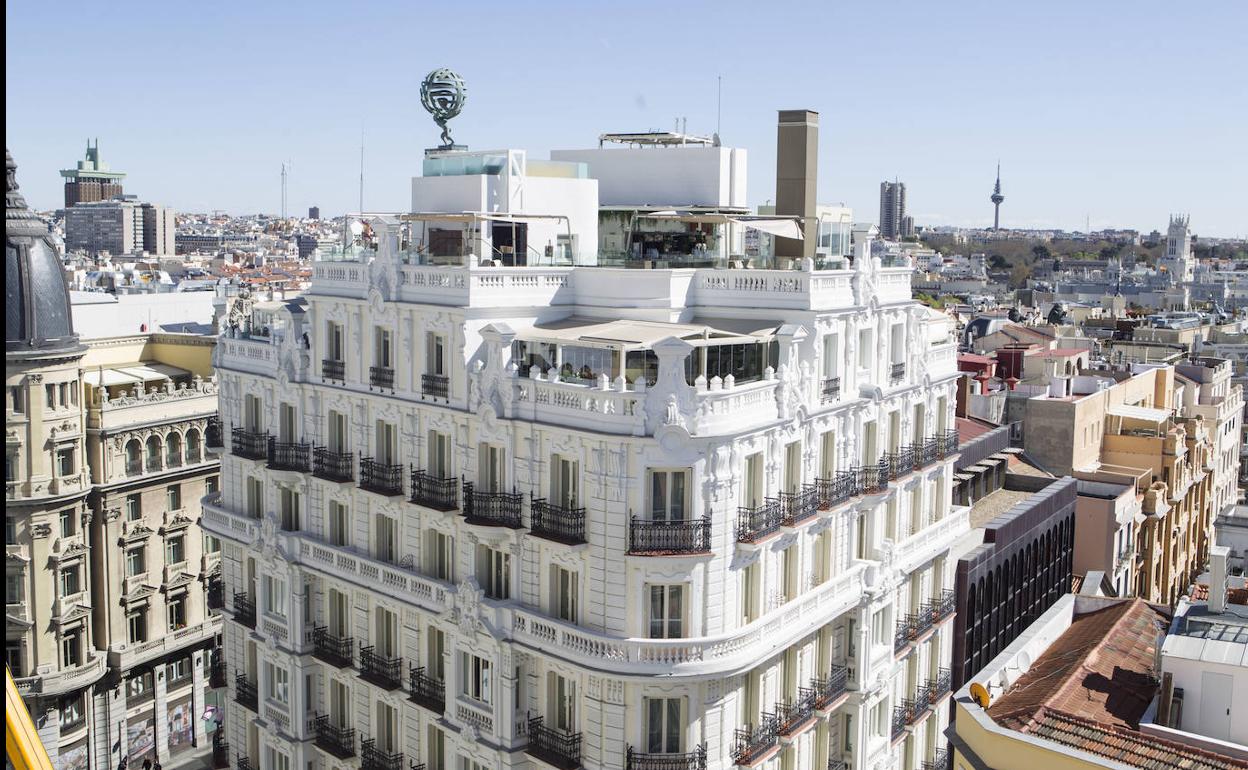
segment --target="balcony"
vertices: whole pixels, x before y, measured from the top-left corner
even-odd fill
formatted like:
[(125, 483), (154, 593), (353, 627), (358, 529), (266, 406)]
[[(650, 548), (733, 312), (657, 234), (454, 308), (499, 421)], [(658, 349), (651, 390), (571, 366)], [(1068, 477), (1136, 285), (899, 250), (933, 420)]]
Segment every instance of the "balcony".
[(354, 481), (353, 454), (348, 452), (333, 452), (324, 447), (316, 447), (313, 452), (313, 475), (326, 480), (343, 483)]
[(392, 394), (394, 391), (394, 369), (390, 367), (374, 366), (370, 366), (369, 375), (369, 382), (370, 390), (376, 389), (381, 390), (389, 390)]
[(445, 683), (426, 674), (424, 667), (412, 667), (409, 672), (409, 699), (414, 702), (439, 714), (443, 713), (445, 709)]
[(236, 770), (253, 770), (248, 757), (240, 754), (236, 754)]
[(268, 449), (268, 467), (273, 470), (307, 472), (311, 469), (311, 444), (296, 442), (278, 442), (275, 437), (270, 437)]
[(827, 770), (848, 770), (848, 766), (845, 761), (836, 759), (829, 759), (827, 767)]
[(706, 744), (701, 744), (694, 751), (685, 753), (636, 753), (630, 745), (626, 750), (626, 761), (625, 770), (706, 770)]
[(826, 677), (813, 679), (811, 683), (811, 689), (815, 691), (816, 697), (814, 705), (815, 709), (826, 709), (839, 698), (847, 692), (848, 670), (845, 666), (833, 666)]
[(903, 701), (902, 705), (894, 707), (891, 722), (890, 737), (892, 741), (897, 741), (903, 734), (908, 721), (909, 712), (908, 701)]
[(819, 498), (817, 486), (813, 484), (803, 484), (800, 491), (794, 493), (782, 492), (779, 500), (781, 507), (783, 525), (792, 527), (816, 515), (819, 507)]
[(934, 623), (939, 622), (953, 615), (956, 610), (956, 597), (955, 592), (951, 589), (947, 589), (942, 591), (938, 600), (934, 600), (930, 604), (932, 611), (932, 619)]
[(205, 445), (210, 449), (219, 449), (223, 447), (223, 432), (220, 418), (216, 416), (208, 418), (205, 433)]
[(234, 617), (235, 621), (245, 626), (254, 630), (256, 626), (256, 611), (254, 599), (250, 598), (246, 593), (240, 592), (234, 593)]
[(890, 385), (895, 385), (900, 383), (905, 379), (906, 367), (905, 363), (894, 363), (890, 365), (889, 380)]
[(221, 579), (218, 577), (209, 580), (207, 587), (206, 603), (209, 610), (218, 610), (224, 608), (224, 587)]
[(341, 384), (345, 384), (345, 362), (340, 360), (326, 359), (322, 360), (321, 374), (323, 382), (337, 382)]
[(403, 764), (404, 756), (403, 752), (393, 753), (387, 753), (377, 748), (375, 739), (368, 738), (361, 742), (361, 770), (404, 770)]
[(916, 464), (912, 446), (903, 446), (897, 452), (886, 453), (882, 460), (887, 466), (888, 480), (896, 481), (914, 471)]
[(340, 727), (332, 724), (328, 715), (317, 715), (314, 720), (315, 740), (315, 746), (340, 759), (346, 759), (355, 756), (355, 728)]
[(422, 394), (425, 396), (447, 400), (449, 397), (449, 379), (446, 375), (432, 374), (423, 374), (421, 382), (422, 386)]
[(235, 680), (235, 700), (241, 705), (254, 713), (258, 713), (258, 697), (256, 685), (248, 680), (245, 673), (237, 673)]
[(220, 650), (211, 662), (209, 673), (209, 687), (215, 689), (226, 687), (227, 679), (227, 666), (224, 660), (220, 656)]
[(881, 493), (887, 490), (889, 467), (886, 459), (882, 458), (878, 463), (855, 467), (852, 472), (856, 475), (855, 486), (858, 494), (864, 495)]
[(711, 518), (708, 514), (699, 519), (666, 521), (641, 519), (633, 515), (630, 522), (629, 543), (629, 553), (651, 555), (673, 555), (710, 553)]
[(212, 735), (212, 767), (216, 770), (222, 770), (229, 767), (229, 744), (224, 738), (224, 729), (218, 728)]
[(354, 662), (354, 639), (350, 637), (340, 637), (329, 634), (327, 627), (322, 626), (314, 628), (313, 633), (314, 657), (337, 668), (346, 668), (352, 666)]
[(956, 429), (943, 431), (945, 432), (936, 435), (938, 454), (942, 459), (958, 452), (960, 446), (958, 433)]
[(925, 439), (921, 442), (911, 445), (911, 449), (914, 455), (914, 463), (916, 470), (931, 465), (936, 462), (941, 458), (940, 447), (940, 441), (934, 436)]
[(833, 477), (825, 479), (816, 479), (815, 485), (817, 492), (817, 503), (819, 508), (826, 510), (848, 501), (858, 494), (857, 483), (857, 474), (853, 471), (835, 471)]
[(391, 690), (399, 689), (401, 685), (401, 678), (402, 658), (398, 657), (391, 658), (376, 654), (374, 646), (361, 647), (360, 654), (360, 678), (384, 689)]
[(440, 511), (452, 511), (459, 507), (458, 494), (458, 482), (454, 477), (445, 478), (434, 476), (422, 470), (413, 469), (411, 473), (412, 492), (410, 502)]
[(382, 463), (370, 457), (360, 457), (360, 473), (359, 488), (385, 496), (397, 496), (403, 494), (402, 481), (402, 465)]
[(950, 669), (942, 668), (938, 670), (936, 679), (929, 679), (926, 683), (925, 688), (929, 695), (930, 703), (934, 704), (951, 691), (952, 682)]
[(822, 382), (821, 395), (821, 402), (826, 403), (835, 401), (839, 399), (841, 394), (841, 377), (831, 377), (829, 378), (824, 378)]
[(252, 460), (266, 460), (268, 455), (268, 434), (260, 431), (250, 431), (236, 427), (231, 429), (231, 453), (239, 457)]
[(464, 519), (470, 524), (508, 527), (514, 529), (522, 528), (521, 516), (523, 496), (517, 492), (485, 492), (475, 490), (472, 482), (463, 482), (464, 502)]
[(814, 715), (817, 694), (814, 689), (806, 688), (798, 688), (798, 694), (796, 698), (777, 704), (776, 709), (778, 721), (778, 733), (783, 736), (791, 736), (810, 721)]
[(571, 733), (545, 726), (542, 717), (528, 719), (529, 744), (525, 752), (551, 765), (567, 770), (573, 770), (581, 766), (581, 732)]
[(949, 753), (947, 748), (937, 749), (932, 760), (924, 761), (921, 766), (921, 770), (948, 770), (951, 766)]
[(778, 531), (784, 520), (783, 510), (779, 499), (768, 498), (760, 505), (738, 508), (737, 541), (743, 543), (755, 543), (773, 533)]
[(545, 539), (571, 545), (585, 543), (585, 526), (586, 512), (584, 508), (575, 508), (556, 505), (538, 497), (531, 502), (531, 533)]
[(903, 707), (908, 708), (907, 717), (907, 724), (912, 725), (918, 722), (921, 717), (925, 714), (930, 707), (932, 702), (932, 694), (926, 683), (917, 687), (914, 698), (902, 701)]
[(735, 765), (750, 765), (778, 744), (778, 719), (775, 714), (763, 713), (759, 723), (734, 730), (733, 744), (731, 756)]

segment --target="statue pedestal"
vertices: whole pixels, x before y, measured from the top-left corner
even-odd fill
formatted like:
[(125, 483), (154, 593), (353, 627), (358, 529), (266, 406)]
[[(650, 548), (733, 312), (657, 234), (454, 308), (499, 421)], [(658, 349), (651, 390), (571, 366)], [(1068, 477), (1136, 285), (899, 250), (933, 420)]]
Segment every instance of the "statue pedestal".
[(424, 155), (428, 156), (436, 153), (458, 151), (467, 151), (468, 149), (467, 145), (453, 144), (444, 145), (434, 148), (427, 148)]

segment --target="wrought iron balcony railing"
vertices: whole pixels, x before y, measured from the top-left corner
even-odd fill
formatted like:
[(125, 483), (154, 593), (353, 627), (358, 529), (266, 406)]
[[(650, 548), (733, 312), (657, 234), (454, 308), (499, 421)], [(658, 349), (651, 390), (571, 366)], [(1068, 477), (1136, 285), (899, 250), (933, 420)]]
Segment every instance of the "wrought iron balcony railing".
[(783, 510), (779, 499), (767, 498), (762, 504), (751, 507), (738, 507), (737, 540), (744, 543), (754, 543), (779, 530), (783, 522)]
[(231, 453), (239, 457), (254, 460), (267, 460), (268, 446), (268, 434), (264, 432), (246, 430), (240, 427), (234, 427), (231, 431)]
[(895, 706), (893, 710), (891, 721), (891, 729), (890, 733), (891, 739), (895, 741), (903, 734), (909, 718), (909, 709), (903, 700), (903, 705)]
[(452, 511), (459, 507), (458, 494), (458, 480), (452, 477), (445, 478), (434, 476), (423, 470), (413, 469), (411, 473), (411, 479), (412, 491), (410, 501), (419, 505), (441, 511)]
[(449, 379), (446, 375), (430, 374), (422, 374), (422, 393), (426, 396), (446, 400), (449, 396)]
[(951, 765), (950, 760), (950, 756), (947, 748), (941, 748), (936, 751), (932, 759), (923, 762), (921, 766), (922, 770), (950, 770)]
[(831, 377), (829, 378), (824, 378), (822, 382), (821, 399), (824, 403), (835, 401), (841, 396), (841, 377)]
[(256, 609), (254, 600), (244, 592), (234, 592), (233, 613), (235, 621), (254, 630), (256, 623)]
[(630, 536), (629, 553), (658, 555), (706, 553), (710, 551), (711, 519), (708, 514), (698, 519), (667, 521), (644, 519), (633, 516), (630, 521)]
[(890, 384), (896, 384), (905, 379), (906, 367), (905, 363), (893, 363), (890, 368), (890, 374), (889, 378)]
[(817, 479), (815, 483), (818, 494), (818, 504), (821, 509), (828, 509), (848, 501), (860, 493), (857, 487), (858, 474), (852, 471), (836, 471), (831, 478)]
[(580, 732), (569, 732), (546, 726), (542, 717), (536, 717), (528, 719), (529, 744), (525, 751), (547, 763), (566, 770), (573, 770), (581, 766), (581, 746), (582, 738)]
[(942, 668), (938, 669), (936, 678), (928, 680), (925, 686), (931, 702), (934, 703), (951, 691), (952, 681), (950, 669)]
[(208, 418), (205, 433), (205, 443), (207, 447), (215, 449), (223, 447), (223, 430), (221, 418), (217, 414)]
[(445, 683), (426, 674), (424, 667), (412, 667), (409, 671), (409, 699), (439, 714), (443, 714), (445, 707)]
[(307, 472), (311, 469), (311, 445), (303, 442), (278, 442), (275, 437), (270, 437), (268, 449), (268, 468), (276, 470)]
[(325, 447), (315, 447), (313, 454), (313, 475), (319, 478), (337, 482), (350, 482), (354, 480), (354, 455), (349, 452), (334, 452)]
[(476, 490), (473, 483), (465, 481), (463, 485), (464, 503), (463, 511), (465, 520), (471, 524), (491, 526), (500, 526), (518, 529), (522, 527), (521, 517), (523, 496), (517, 492), (488, 492)]
[(322, 359), (322, 381), (335, 381), (341, 383), (345, 383), (345, 362), (340, 360), (328, 359)]
[(954, 590), (950, 589), (946, 589), (941, 592), (940, 598), (938, 602), (933, 602), (934, 613), (933, 620), (938, 622), (952, 615), (956, 610), (956, 595)]
[(355, 645), (353, 637), (341, 637), (330, 634), (327, 627), (320, 626), (313, 629), (313, 656), (340, 669), (353, 666)]
[(731, 752), (731, 756), (735, 764), (742, 765), (747, 765), (752, 763), (773, 747), (777, 745), (779, 721), (777, 715), (768, 713), (763, 713), (758, 723), (734, 730), (733, 746)]
[(543, 498), (536, 498), (531, 501), (530, 514), (531, 533), (542, 538), (566, 544), (574, 545), (586, 542), (585, 535), (586, 509), (556, 505)]
[(256, 685), (248, 680), (245, 673), (237, 673), (235, 679), (235, 699), (239, 704), (253, 712), (258, 712), (258, 695)]
[(336, 757), (346, 759), (355, 756), (355, 728), (343, 727), (332, 724), (328, 715), (318, 715), (314, 717), (315, 741), (316, 746)]
[(909, 446), (903, 446), (896, 451), (884, 454), (884, 461), (887, 466), (888, 480), (896, 480), (905, 476), (912, 472), (915, 467), (913, 448)]
[(380, 462), (371, 457), (360, 457), (360, 473), (359, 488), (367, 490), (385, 496), (395, 496), (403, 494), (402, 475), (403, 466), (396, 464), (389, 464)]
[(782, 523), (786, 526), (793, 526), (816, 515), (819, 507), (819, 493), (815, 484), (803, 484), (800, 491), (792, 493), (784, 492), (780, 493), (779, 500), (782, 511)]
[(216, 770), (222, 770), (229, 767), (229, 743), (224, 738), (224, 731), (218, 728), (212, 735), (212, 767)]
[(393, 753), (388, 753), (376, 747), (376, 739), (368, 738), (361, 741), (361, 770), (403, 770), (404, 756), (403, 752)]
[(217, 689), (226, 687), (227, 679), (227, 665), (218, 652), (210, 665), (209, 678), (209, 687)]
[(816, 692), (815, 708), (820, 709), (826, 708), (847, 692), (848, 678), (848, 669), (844, 666), (833, 666), (826, 676), (812, 680), (811, 687)]
[(845, 761), (836, 759), (829, 759), (827, 767), (827, 770), (848, 770), (848, 766)]
[(706, 744), (702, 743), (691, 752), (679, 753), (643, 753), (634, 751), (633, 746), (628, 746), (626, 750), (626, 770), (706, 770)]
[(862, 466), (855, 467), (853, 472), (857, 475), (856, 486), (857, 494), (876, 494), (886, 491), (888, 480), (888, 464), (886, 459), (882, 458), (879, 462)]
[(220, 577), (216, 577), (209, 580), (207, 587), (207, 594), (206, 599), (207, 605), (210, 610), (218, 610), (224, 608), (224, 586)]
[(374, 388), (381, 390), (390, 390), (393, 394), (394, 386), (395, 372), (393, 368), (380, 366), (370, 366), (369, 378), (370, 390)]
[(925, 467), (934, 463), (941, 458), (940, 441), (934, 436), (926, 438), (921, 442), (913, 445), (915, 452), (915, 462), (916, 468), (920, 468)]
[(938, 452), (941, 458), (958, 452), (960, 447), (958, 431), (955, 428), (936, 435), (938, 446)]
[(241, 754), (236, 754), (236, 766), (237, 770), (252, 770), (252, 768), (248, 757)]
[(929, 708), (932, 702), (931, 693), (926, 683), (916, 688), (915, 696), (911, 699), (904, 700), (902, 705), (908, 708), (907, 719), (907, 724), (915, 724), (919, 719)]
[(813, 717), (817, 695), (815, 689), (805, 688), (798, 688), (798, 697), (776, 704), (776, 712), (778, 720), (777, 732), (781, 735), (789, 736)]
[(401, 688), (402, 657), (388, 657), (377, 654), (373, 645), (360, 648), (360, 678), (385, 689), (392, 690)]

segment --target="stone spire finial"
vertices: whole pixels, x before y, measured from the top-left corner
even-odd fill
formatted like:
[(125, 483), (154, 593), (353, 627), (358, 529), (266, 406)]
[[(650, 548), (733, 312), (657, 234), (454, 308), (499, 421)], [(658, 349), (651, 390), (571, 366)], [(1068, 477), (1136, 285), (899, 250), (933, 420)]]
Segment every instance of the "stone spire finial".
[(29, 208), (20, 191), (16, 176), (17, 165), (10, 152), (6, 146), (6, 233), (18, 234), (18, 231), (42, 234), (46, 234), (46, 228), (40, 225), (36, 228), (25, 227), (29, 224), (39, 225), (37, 218)]

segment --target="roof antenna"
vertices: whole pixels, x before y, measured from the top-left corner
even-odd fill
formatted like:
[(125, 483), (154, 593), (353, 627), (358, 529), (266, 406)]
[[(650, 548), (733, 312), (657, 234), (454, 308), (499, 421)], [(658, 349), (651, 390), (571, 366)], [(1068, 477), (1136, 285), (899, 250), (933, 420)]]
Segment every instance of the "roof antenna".
[(722, 75), (717, 75), (717, 117), (716, 134), (717, 140), (722, 134)]
[(359, 197), (359, 212), (362, 217), (364, 208), (363, 202), (364, 188), (364, 128), (362, 124), (361, 130), (360, 153)]

